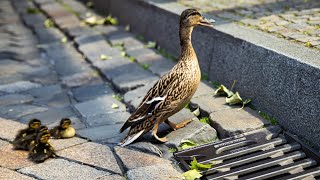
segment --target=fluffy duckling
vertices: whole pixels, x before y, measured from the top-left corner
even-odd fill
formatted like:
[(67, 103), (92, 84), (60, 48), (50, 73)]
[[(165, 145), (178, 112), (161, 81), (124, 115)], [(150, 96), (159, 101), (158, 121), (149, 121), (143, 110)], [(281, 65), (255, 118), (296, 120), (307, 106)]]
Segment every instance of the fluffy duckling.
[(37, 136), (35, 144), (30, 151), (29, 157), (32, 161), (37, 162), (42, 162), (51, 157), (56, 157), (56, 155), (52, 146), (49, 142), (48, 142), (51, 136), (49, 132), (45, 131), (41, 132), (37, 135)]
[(188, 9), (183, 11), (180, 18), (180, 28), (179, 32), (180, 38), (181, 52), (178, 63), (166, 74), (159, 79), (147, 93), (137, 109), (128, 119), (120, 130), (122, 132), (129, 127), (130, 129), (127, 135), (118, 145), (124, 146), (130, 144), (140, 136), (152, 130), (152, 135), (158, 140), (162, 142), (169, 141), (166, 137), (161, 138), (157, 136), (157, 133), (159, 125), (164, 122), (170, 125), (174, 129), (181, 128), (192, 120), (188, 120), (178, 124), (175, 124), (169, 121), (168, 118), (181, 110), (188, 103), (195, 92), (200, 82), (201, 76), (200, 70), (197, 57), (192, 45), (191, 39), (191, 35), (194, 28), (199, 25), (213, 28), (213, 25), (207, 20), (195, 9)]
[(30, 139), (32, 139), (28, 146), (29, 151), (30, 150), (35, 146), (36, 142), (36, 138), (39, 133), (45, 132), (49, 133), (49, 130), (47, 126), (43, 125), (40, 126), (40, 127), (36, 129), (36, 133), (33, 135), (32, 136)]
[(35, 139), (36, 135), (36, 131), (41, 125), (41, 121), (38, 119), (32, 119), (29, 121), (28, 128), (20, 130), (16, 136), (16, 137), (13, 142), (13, 145), (15, 149), (29, 150), (29, 145), (31, 141)]
[(60, 121), (60, 125), (55, 127), (54, 128), (50, 130), (50, 135), (51, 133), (52, 137), (59, 139), (60, 138), (69, 138), (74, 137), (76, 133), (75, 129), (71, 126), (71, 120), (68, 118), (64, 118)]

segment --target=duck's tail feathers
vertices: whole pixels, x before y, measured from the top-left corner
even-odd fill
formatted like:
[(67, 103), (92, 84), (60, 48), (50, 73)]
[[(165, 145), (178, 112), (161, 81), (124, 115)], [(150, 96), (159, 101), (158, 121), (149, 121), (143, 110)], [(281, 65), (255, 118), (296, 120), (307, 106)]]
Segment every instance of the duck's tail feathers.
[(133, 142), (134, 141), (143, 134), (144, 130), (144, 129), (134, 134), (126, 136), (118, 145), (122, 147), (123, 147)]

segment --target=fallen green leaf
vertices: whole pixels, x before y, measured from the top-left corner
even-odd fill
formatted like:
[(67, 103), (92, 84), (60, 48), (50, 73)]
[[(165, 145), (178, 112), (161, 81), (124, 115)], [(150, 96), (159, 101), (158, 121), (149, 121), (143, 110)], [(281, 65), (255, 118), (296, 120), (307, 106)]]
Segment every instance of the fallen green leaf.
[(184, 180), (194, 180), (202, 177), (201, 173), (197, 170), (195, 169), (187, 171), (181, 175), (186, 179)]
[(210, 124), (209, 118), (208, 117), (204, 117), (199, 120), (199, 121), (207, 124)]
[(44, 25), (46, 28), (50, 28), (54, 26), (54, 24), (52, 20), (51, 19), (47, 19), (44, 21)]
[(86, 4), (86, 6), (90, 8), (93, 7), (93, 2), (92, 1), (88, 1)]
[(192, 112), (195, 116), (199, 116), (200, 114), (200, 108), (198, 107), (197, 109)]
[(243, 101), (238, 92), (237, 92), (231, 96), (226, 97), (226, 103), (228, 103), (230, 105), (239, 104), (243, 104)]
[(150, 64), (144, 63), (140, 65), (146, 70), (148, 70), (150, 66)]
[(173, 153), (177, 151), (177, 149), (175, 148), (171, 148), (170, 146), (169, 151), (169, 152)]
[(110, 15), (106, 17), (105, 21), (107, 24), (116, 25), (118, 24), (118, 20)]
[(130, 30), (130, 25), (126, 25), (125, 27), (125, 31), (129, 32)]
[(180, 145), (179, 146), (180, 151), (181, 150), (191, 148), (197, 146), (198, 146), (200, 145), (196, 143), (189, 140), (182, 140)]
[(145, 46), (148, 48), (155, 48), (156, 46), (156, 42), (148, 41), (147, 45)]
[(131, 56), (130, 58), (129, 56), (129, 61), (134, 62), (137, 60), (135, 58)]
[(189, 166), (193, 171), (193, 169), (198, 170), (206, 170), (210, 168), (214, 165), (215, 165), (214, 163), (206, 164), (202, 164), (198, 163), (195, 157), (194, 157), (192, 161), (190, 162), (190, 166)]
[(28, 14), (36, 14), (40, 13), (40, 10), (36, 8), (28, 8), (27, 11)]
[(111, 107), (114, 109), (120, 108), (119, 107), (117, 104), (113, 103)]
[(123, 98), (118, 95), (119, 94), (115, 94), (111, 96), (116, 99), (116, 100), (121, 102)]
[(223, 85), (220, 85), (215, 92), (215, 95), (227, 95), (227, 97), (230, 97), (234, 95), (235, 94)]
[(112, 58), (112, 57), (102, 54), (100, 56), (101, 61), (102, 60), (107, 60)]
[(126, 52), (124, 51), (122, 51), (121, 54), (121, 56), (125, 57), (126, 56)]
[(61, 42), (64, 43), (66, 43), (68, 39), (66, 38), (68, 37), (63, 37), (62, 39), (61, 37)]

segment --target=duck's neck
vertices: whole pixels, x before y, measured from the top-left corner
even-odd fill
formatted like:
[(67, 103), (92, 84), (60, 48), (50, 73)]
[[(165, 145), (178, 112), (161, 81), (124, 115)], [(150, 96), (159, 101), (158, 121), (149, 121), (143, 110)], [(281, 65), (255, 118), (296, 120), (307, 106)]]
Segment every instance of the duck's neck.
[[(194, 59), (192, 58), (196, 55), (195, 54), (191, 41), (191, 36), (193, 29), (193, 27), (186, 27), (180, 26), (180, 30), (179, 33), (180, 37), (181, 53), (181, 59)], [(184, 58), (184, 57), (188, 57), (189, 58)]]

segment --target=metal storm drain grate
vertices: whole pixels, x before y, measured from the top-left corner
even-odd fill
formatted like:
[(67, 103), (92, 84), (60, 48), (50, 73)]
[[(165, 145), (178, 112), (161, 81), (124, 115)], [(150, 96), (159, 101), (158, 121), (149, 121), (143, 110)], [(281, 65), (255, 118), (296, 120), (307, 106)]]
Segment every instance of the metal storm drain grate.
[(174, 155), (175, 159), (179, 161), (184, 170), (190, 170), (189, 165), (193, 158), (195, 157), (199, 163), (203, 163), (204, 164), (213, 162), (217, 163), (211, 168), (201, 172), (203, 175), (203, 179), (253, 179), (307, 179), (320, 179), (320, 156), (314, 151), (304, 145), (294, 136), (286, 132), (282, 133), (280, 128), (272, 127), (272, 128), (251, 132), (225, 139), (220, 141), (177, 152)]

